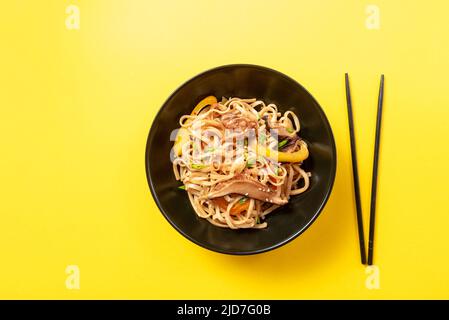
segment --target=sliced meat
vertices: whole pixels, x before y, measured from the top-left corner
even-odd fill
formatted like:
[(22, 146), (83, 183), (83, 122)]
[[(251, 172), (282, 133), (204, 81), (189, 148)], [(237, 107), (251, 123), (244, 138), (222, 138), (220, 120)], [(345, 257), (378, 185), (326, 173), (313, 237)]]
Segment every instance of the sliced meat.
[(279, 192), (275, 191), (259, 182), (248, 178), (242, 175), (239, 175), (234, 178), (230, 180), (217, 184), (211, 191), (208, 196), (209, 199), (217, 198), (226, 195), (234, 193), (247, 196), (247, 197), (279, 205), (283, 205), (287, 203), (287, 200), (281, 199)]
[(298, 135), (294, 132), (295, 131), (289, 132), (284, 126), (278, 125), (271, 125), (267, 115), (262, 118), (265, 120), (267, 130), (276, 130), (276, 132), (279, 138), (279, 141), (281, 141), (286, 138), (293, 138)]
[(268, 121), (267, 124), (267, 128), (272, 130), (276, 130), (276, 132), (278, 136), (278, 141), (280, 142), (287, 139), (288, 142), (279, 149), (283, 151), (288, 152), (293, 151), (296, 145), (297, 141), (301, 140), (300, 139), (296, 132), (288, 132), (288, 131), (285, 127), (281, 126), (269, 126)]
[(235, 114), (227, 114), (223, 115), (221, 120), (224, 127), (228, 129), (241, 129), (243, 130), (247, 128), (256, 128), (257, 126), (257, 122), (246, 117), (239, 116)]

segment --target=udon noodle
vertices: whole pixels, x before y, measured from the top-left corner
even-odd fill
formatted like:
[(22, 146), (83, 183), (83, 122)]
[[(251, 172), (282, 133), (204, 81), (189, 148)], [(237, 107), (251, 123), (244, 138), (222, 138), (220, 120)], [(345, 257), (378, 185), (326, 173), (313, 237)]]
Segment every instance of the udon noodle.
[(309, 155), (307, 144), (299, 137), (300, 125), (299, 119), (292, 111), (280, 112), (275, 104), (267, 104), (258, 99), (224, 98), (219, 102), (212, 95), (201, 101), (189, 115), (185, 115), (180, 118), (180, 128), (177, 134), (173, 150), (173, 167), (175, 178), (183, 183), (180, 189), (185, 189), (196, 214), (216, 226), (234, 229), (245, 228), (267, 228), (265, 217), (279, 207), (288, 203), (290, 197), (302, 193), (308, 189), (310, 173), (301, 168), (302, 163)]

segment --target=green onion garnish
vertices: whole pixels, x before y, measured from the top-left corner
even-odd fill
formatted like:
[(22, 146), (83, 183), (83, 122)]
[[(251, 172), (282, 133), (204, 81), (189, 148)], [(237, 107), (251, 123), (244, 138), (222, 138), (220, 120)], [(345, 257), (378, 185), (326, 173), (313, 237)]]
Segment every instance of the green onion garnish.
[(288, 139), (285, 139), (279, 143), (278, 144), (278, 149), (282, 148), (284, 146), (288, 143)]
[(260, 219), (258, 215), (256, 218), (256, 224), (260, 224)]
[(199, 164), (193, 164), (191, 165), (193, 169), (202, 169), (206, 167), (205, 165)]
[(239, 201), (240, 204), (242, 204), (246, 202), (247, 200), (247, 198), (246, 197), (242, 197)]
[(256, 159), (255, 161), (255, 158), (251, 158), (249, 159), (248, 160), (246, 166), (248, 168), (252, 167), (255, 163)]
[(186, 189), (185, 185), (181, 185), (183, 186), (179, 186), (178, 189), (185, 190), (186, 190)]
[(287, 128), (287, 130), (286, 128), (287, 132), (292, 133), (295, 131), (291, 128)]

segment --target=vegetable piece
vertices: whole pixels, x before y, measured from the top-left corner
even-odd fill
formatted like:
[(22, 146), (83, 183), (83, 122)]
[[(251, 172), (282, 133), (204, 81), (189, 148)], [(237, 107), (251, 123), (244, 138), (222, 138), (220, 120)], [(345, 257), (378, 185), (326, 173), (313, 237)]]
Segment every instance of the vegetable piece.
[(255, 158), (249, 158), (246, 164), (246, 167), (249, 168), (250, 168), (255, 164), (256, 160)]
[(216, 97), (212, 96), (208, 96), (199, 102), (193, 110), (191, 114), (191, 115), (195, 115), (199, 114), (201, 110), (205, 107), (209, 105), (212, 105), (217, 103), (217, 101)]
[(185, 185), (181, 185), (183, 186), (179, 186), (178, 189), (185, 190), (186, 190), (186, 189)]
[(202, 169), (206, 167), (205, 165), (201, 164), (193, 164), (190, 166), (194, 169)]
[(266, 156), (279, 162), (288, 162), (293, 163), (300, 162), (308, 158), (309, 154), (307, 146), (304, 142), (301, 142), (301, 145), (299, 150), (295, 152), (290, 152), (292, 153), (286, 152), (276, 151), (259, 145), (258, 148), (258, 153)]
[(278, 143), (278, 149), (280, 149), (288, 143), (288, 139), (284, 139), (284, 140)]
[[(182, 127), (179, 130), (176, 137), (174, 146), (174, 150), (177, 156), (181, 156), (182, 154), (182, 148), (183, 144), (189, 140), (189, 133), (187, 129)], [(193, 110), (191, 114), (192, 115), (196, 115), (205, 107), (217, 103), (217, 99), (213, 96), (208, 96), (199, 102)]]
[(280, 175), (279, 174), (281, 170), (280, 167), (277, 166), (275, 170), (276, 175)]
[[(250, 201), (246, 201), (240, 204), (240, 200), (231, 208), (230, 213), (232, 215), (237, 215), (248, 210)], [(227, 209), (228, 203), (224, 198), (225, 197), (221, 197), (211, 200), (222, 209), (225, 210)]]
[(177, 156), (181, 156), (182, 154), (182, 147), (185, 143), (189, 141), (190, 137), (189, 132), (186, 128), (180, 128), (177, 133), (177, 134), (174, 145), (174, 149), (175, 153)]

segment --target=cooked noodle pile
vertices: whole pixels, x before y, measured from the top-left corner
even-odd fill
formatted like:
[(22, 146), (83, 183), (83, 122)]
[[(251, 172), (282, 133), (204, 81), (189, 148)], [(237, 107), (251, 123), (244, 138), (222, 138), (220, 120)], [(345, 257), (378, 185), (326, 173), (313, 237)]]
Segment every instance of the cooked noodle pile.
[(211, 96), (202, 100), (195, 108), (191, 114), (182, 116), (174, 147), (173, 169), (176, 179), (182, 182), (192, 205), (198, 216), (217, 226), (235, 229), (242, 228), (264, 228), (268, 225), (264, 221), (267, 214), (288, 202), (291, 196), (299, 194), (308, 189), (310, 173), (304, 171), (301, 167), (302, 162), (308, 157), (307, 145), (298, 135), (300, 124), (297, 116), (291, 110), (281, 114), (273, 103), (266, 105), (262, 100), (233, 98), (217, 102), (215, 97)]

